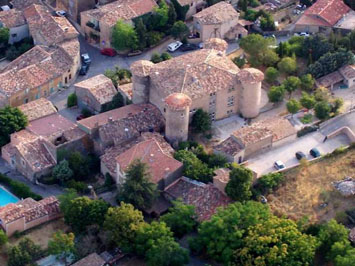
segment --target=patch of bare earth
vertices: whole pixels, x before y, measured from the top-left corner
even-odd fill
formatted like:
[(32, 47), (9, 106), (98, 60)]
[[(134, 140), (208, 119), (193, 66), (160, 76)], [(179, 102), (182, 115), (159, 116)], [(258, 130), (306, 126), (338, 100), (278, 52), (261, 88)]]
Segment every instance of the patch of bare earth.
[(330, 220), (350, 208), (355, 206), (355, 196), (344, 197), (330, 184), (334, 181), (342, 180), (345, 176), (350, 176), (354, 177), (355, 173), (355, 149), (351, 149), (345, 153), (334, 156), (330, 158), (322, 158), (320, 161), (306, 164), (285, 172), (285, 184), (281, 186), (278, 190), (268, 196), (268, 200), (271, 208), (275, 214), (279, 215), (283, 214), (293, 219), (299, 219), (307, 215), (312, 222), (318, 222)]

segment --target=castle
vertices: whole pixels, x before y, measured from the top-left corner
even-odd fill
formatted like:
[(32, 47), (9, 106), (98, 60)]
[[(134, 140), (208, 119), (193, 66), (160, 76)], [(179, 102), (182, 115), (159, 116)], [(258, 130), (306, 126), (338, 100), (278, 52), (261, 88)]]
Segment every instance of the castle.
[(261, 95), (261, 85), (264, 75), (261, 71), (251, 68), (240, 69), (227, 57), (226, 52), (228, 44), (223, 40), (217, 38), (213, 38), (206, 41), (203, 49), (174, 58), (157, 64), (144, 60), (137, 61), (131, 65), (133, 88), (133, 95), (132, 100), (134, 104), (150, 103), (156, 106), (162, 113), (166, 120), (165, 137), (172, 143), (188, 140), (188, 125), (193, 114), (200, 108), (209, 113), (213, 121), (225, 118), (233, 114), (240, 114), (246, 118), (254, 118), (259, 114)]

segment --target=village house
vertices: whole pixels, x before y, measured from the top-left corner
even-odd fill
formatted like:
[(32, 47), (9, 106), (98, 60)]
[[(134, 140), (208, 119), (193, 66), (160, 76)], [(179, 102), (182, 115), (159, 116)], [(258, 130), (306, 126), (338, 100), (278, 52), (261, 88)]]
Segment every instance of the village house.
[(64, 10), (66, 11), (68, 16), (80, 24), (80, 13), (84, 11), (90, 10), (95, 8), (98, 1), (96, 0), (56, 0), (56, 8), (60, 10)]
[(103, 266), (108, 265), (110, 264), (106, 264), (105, 260), (100, 256), (96, 253), (91, 253), (91, 254), (85, 257), (73, 264), (71, 265), (74, 266)]
[(118, 93), (114, 85), (110, 79), (102, 74), (98, 75), (75, 84), (75, 92), (77, 96), (78, 102), (78, 106), (81, 108), (86, 108), (95, 113), (101, 112), (104, 105), (112, 101), (113, 97)]
[(182, 8), (186, 8), (187, 10), (185, 17), (186, 20), (190, 19), (193, 15), (201, 11), (207, 6), (207, 2), (203, 0), (176, 0), (176, 3)]
[(96, 9), (85, 11), (80, 13), (81, 19), (81, 27), (85, 33), (86, 39), (87, 39), (97, 44), (102, 48), (112, 47), (111, 46), (112, 31), (118, 20), (121, 20), (128, 24), (133, 25), (133, 19), (139, 17), (148, 13), (152, 12), (157, 5), (154, 0), (119, 0), (102, 6), (100, 6)]
[(37, 119), (30, 122), (26, 129), (11, 134), (11, 141), (7, 145), (3, 146), (1, 151), (2, 157), (10, 166), (18, 171), (34, 183), (40, 177), (48, 175), (57, 163), (57, 156), (60, 151), (73, 151), (86, 152), (92, 150), (91, 142), (86, 133), (78, 128), (76, 124), (68, 120), (57, 113), (54, 113)]
[(223, 155), (231, 162), (241, 163), (256, 153), (260, 153), (273, 147), (279, 146), (296, 138), (296, 131), (288, 119), (279, 117), (272, 117), (257, 122), (249, 126), (242, 127), (231, 134), (231, 136), (220, 143), (214, 146), (214, 152)]
[(13, 8), (14, 9), (22, 11), (29, 7), (30, 6), (34, 4), (42, 5), (42, 1), (40, 0), (11, 0), (10, 3), (12, 4)]
[(56, 197), (52, 196), (43, 199), (39, 201), (36, 201), (31, 198), (27, 198), (16, 203), (10, 203), (3, 207), (0, 207), (0, 226), (5, 232), (7, 236), (11, 236), (16, 232), (22, 232), (39, 225), (44, 223), (58, 218), (62, 216), (60, 212), (59, 205), (59, 201)]
[(349, 30), (355, 29), (355, 12), (350, 9), (344, 2), (343, 0), (317, 0), (312, 6), (307, 9), (297, 21), (295, 24), (294, 32), (324, 33), (327, 34), (334, 28)]
[(55, 113), (57, 112), (57, 110), (54, 105), (50, 101), (45, 98), (40, 98), (40, 99), (18, 106), (18, 107), (22, 112), (27, 117), (29, 122)]
[(23, 14), (23, 12), (15, 9), (11, 9), (7, 11), (0, 12), (0, 27), (5, 27), (9, 29), (9, 44), (13, 44), (22, 40), (25, 38), (29, 37), (29, 30), (28, 25)]
[(120, 92), (124, 99), (126, 105), (127, 104), (132, 102), (133, 90), (133, 84), (131, 83), (125, 83), (127, 84), (118, 85), (117, 90), (118, 88), (118, 92)]
[(186, 204), (194, 206), (198, 221), (202, 222), (210, 219), (211, 217), (216, 211), (218, 207), (224, 207), (231, 203), (231, 199), (228, 197), (221, 191), (211, 183), (206, 184), (195, 180), (190, 179), (186, 177), (181, 177), (164, 189), (164, 196), (170, 201), (179, 199)]
[(234, 8), (231, 4), (222, 1), (209, 7), (193, 15), (193, 32), (199, 41), (203, 42), (211, 38), (218, 38), (230, 40), (240, 39), (248, 34), (248, 32), (243, 25), (239, 23), (239, 14)]
[(336, 87), (339, 87), (340, 85), (344, 85), (349, 88), (350, 88), (354, 87), (355, 83), (355, 65), (347, 65), (342, 67), (338, 70), (322, 77), (316, 80), (316, 85), (319, 87), (324, 87), (329, 89), (332, 90)]
[(205, 42), (203, 49), (173, 58), (157, 64), (145, 60), (137, 61), (131, 65), (133, 88), (133, 95), (132, 99), (134, 104), (150, 103), (156, 106), (164, 116), (166, 120), (165, 134), (170, 143), (187, 140), (189, 122), (192, 115), (200, 108), (209, 113), (212, 120), (217, 120), (225, 118), (233, 114), (241, 114), (246, 118), (256, 117), (259, 113), (261, 102), (261, 83), (264, 77), (263, 73), (257, 69), (247, 68), (240, 70), (226, 55), (227, 43), (220, 39), (211, 39)]

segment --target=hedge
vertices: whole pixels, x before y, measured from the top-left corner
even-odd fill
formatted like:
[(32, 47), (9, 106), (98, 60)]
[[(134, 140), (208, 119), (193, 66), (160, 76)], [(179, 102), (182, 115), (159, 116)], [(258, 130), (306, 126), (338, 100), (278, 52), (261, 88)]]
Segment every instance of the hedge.
[(307, 134), (318, 130), (318, 127), (316, 126), (307, 126), (297, 132), (297, 137), (301, 137)]
[(0, 183), (1, 183), (7, 186), (11, 192), (19, 198), (26, 198), (30, 197), (37, 201), (43, 199), (42, 196), (39, 195), (31, 191), (31, 189), (26, 185), (18, 181), (13, 180), (5, 175), (4, 174), (0, 174)]

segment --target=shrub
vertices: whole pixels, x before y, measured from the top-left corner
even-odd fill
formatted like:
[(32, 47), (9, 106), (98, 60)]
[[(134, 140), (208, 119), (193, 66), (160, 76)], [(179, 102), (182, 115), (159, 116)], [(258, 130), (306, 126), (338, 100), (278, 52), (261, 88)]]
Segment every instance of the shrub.
[(157, 31), (152, 31), (147, 33), (147, 46), (149, 47), (154, 46), (160, 42), (164, 34), (163, 33), (155, 32)]
[(69, 108), (77, 105), (77, 97), (75, 93), (73, 93), (69, 95), (67, 101), (67, 107)]
[(172, 57), (169, 53), (165, 52), (164, 51), (161, 55), (161, 59), (164, 61), (171, 59)]
[(313, 118), (312, 114), (307, 114), (303, 116), (300, 120), (303, 124), (307, 124), (312, 122)]
[(282, 181), (283, 183), (284, 177), (283, 173), (271, 173), (262, 176), (258, 179), (257, 186), (258, 190), (263, 193), (271, 193), (273, 189), (277, 188)]
[(11, 179), (5, 175), (4, 174), (0, 174), (0, 183), (4, 183), (3, 184), (8, 186), (11, 192), (20, 198), (26, 198), (30, 197), (37, 201), (42, 199), (42, 196), (32, 192), (28, 186), (22, 183)]
[(76, 190), (77, 192), (82, 193), (86, 193), (88, 192), (88, 188), (86, 184), (86, 183), (80, 181), (70, 180), (66, 183), (67, 188), (71, 188)]
[(297, 132), (297, 137), (301, 137), (307, 134), (312, 132), (317, 131), (318, 127), (316, 126), (307, 126)]
[(162, 62), (162, 59), (160, 55), (158, 54), (160, 53), (154, 52), (151, 57), (151, 62), (156, 63)]
[(241, 68), (245, 65), (246, 61), (244, 57), (235, 57), (232, 61), (240, 68)]

